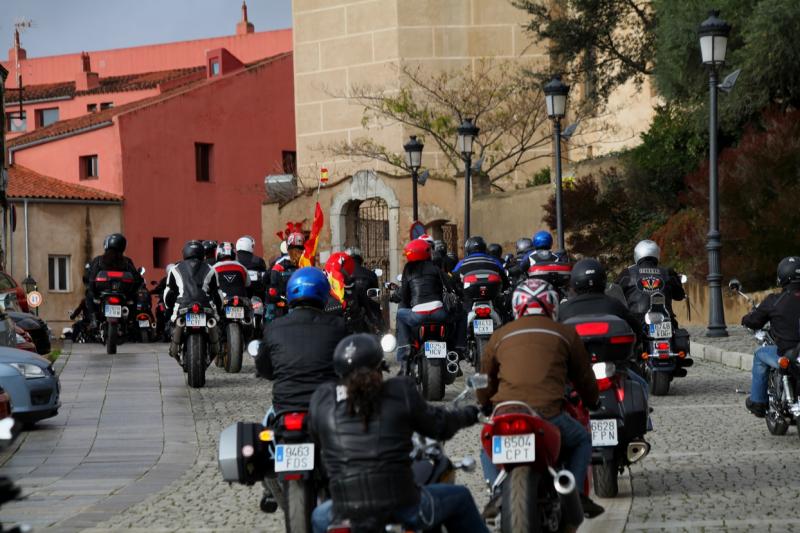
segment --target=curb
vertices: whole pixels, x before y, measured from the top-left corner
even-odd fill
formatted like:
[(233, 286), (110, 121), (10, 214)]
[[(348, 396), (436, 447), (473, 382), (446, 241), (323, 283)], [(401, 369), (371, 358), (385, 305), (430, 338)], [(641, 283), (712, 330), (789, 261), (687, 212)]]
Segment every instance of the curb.
[(749, 372), (752, 370), (753, 360), (753, 354), (740, 352), (728, 351), (721, 348), (699, 343), (692, 340), (690, 346), (692, 357), (698, 359), (716, 363), (733, 368)]
[(605, 512), (597, 518), (585, 520), (577, 530), (581, 533), (622, 533), (627, 523), (628, 517), (632, 504), (632, 490), (630, 470), (626, 469), (624, 474), (621, 474), (618, 479), (619, 491), (617, 498), (603, 498), (597, 497), (594, 493), (592, 496), (594, 500), (605, 508)]

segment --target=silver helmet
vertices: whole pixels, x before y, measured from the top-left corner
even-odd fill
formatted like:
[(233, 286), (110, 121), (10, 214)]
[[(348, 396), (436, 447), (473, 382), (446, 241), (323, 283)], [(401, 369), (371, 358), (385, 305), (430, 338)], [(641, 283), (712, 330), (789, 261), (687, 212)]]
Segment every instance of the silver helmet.
[(637, 265), (642, 260), (646, 258), (653, 258), (658, 262), (660, 259), (660, 248), (657, 243), (651, 240), (642, 240), (635, 246), (634, 253), (634, 260)]
[(357, 246), (349, 246), (345, 251), (347, 254), (354, 258), (363, 258), (363, 253), (361, 249)]

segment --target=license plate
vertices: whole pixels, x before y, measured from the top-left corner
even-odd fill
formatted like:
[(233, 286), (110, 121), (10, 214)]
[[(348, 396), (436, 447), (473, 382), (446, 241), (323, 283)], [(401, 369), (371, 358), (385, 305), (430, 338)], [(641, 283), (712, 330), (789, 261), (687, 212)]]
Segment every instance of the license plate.
[(300, 471), (314, 470), (314, 443), (309, 444), (277, 445), (275, 449), (275, 472)]
[(425, 356), (428, 358), (446, 358), (447, 352), (447, 346), (445, 342), (427, 341), (424, 345)]
[(535, 434), (523, 434), (521, 435), (499, 436), (493, 436), (492, 449), (492, 462), (496, 464), (527, 463), (535, 461)]
[(225, 308), (226, 318), (231, 319), (244, 319), (244, 308), (228, 306)]
[(489, 319), (477, 319), (473, 321), (473, 330), (476, 335), (491, 335), (494, 330), (494, 325), (493, 320)]
[(122, 315), (122, 305), (112, 305), (106, 304), (104, 309), (104, 313), (106, 317), (115, 318), (120, 318)]
[(150, 326), (150, 322), (147, 320), (140, 320), (138, 321), (140, 328), (149, 328)]
[(253, 281), (258, 281), (258, 278), (259, 276), (257, 271), (248, 271), (248, 275), (250, 280)]
[(190, 327), (206, 327), (206, 315), (203, 313), (188, 313), (186, 316), (186, 325)]
[(618, 436), (617, 419), (601, 419), (599, 420), (591, 420), (592, 442), (592, 447), (615, 446), (618, 444)]
[(650, 337), (660, 339), (672, 338), (672, 326), (671, 322), (664, 322), (662, 323), (654, 324), (650, 324)]

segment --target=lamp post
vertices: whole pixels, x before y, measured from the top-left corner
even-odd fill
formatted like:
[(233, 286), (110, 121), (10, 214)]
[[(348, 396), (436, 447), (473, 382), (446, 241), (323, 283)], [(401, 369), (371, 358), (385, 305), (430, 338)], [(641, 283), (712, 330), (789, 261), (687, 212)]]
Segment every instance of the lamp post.
[(465, 164), (465, 183), (464, 187), (465, 191), (464, 224), (464, 241), (470, 237), (470, 219), (471, 197), (471, 169), (472, 163), (473, 143), (480, 130), (473, 122), (473, 118), (466, 118), (458, 128), (457, 147), (457, 151), (461, 154)]
[(709, 129), (709, 229), (707, 236), (708, 266), (708, 283), (710, 304), (707, 337), (723, 337), (728, 335), (725, 323), (721, 284), (722, 279), (720, 254), (721, 244), (721, 235), (719, 229), (719, 190), (717, 161), (718, 157), (717, 137), (718, 131), (717, 118), (718, 68), (725, 63), (728, 36), (731, 28), (725, 21), (719, 18), (719, 11), (711, 10), (707, 19), (700, 26), (698, 32), (703, 63), (708, 67), (710, 108)]
[(418, 141), (417, 136), (412, 135), (407, 143), (404, 144), (404, 149), (406, 153), (406, 164), (411, 169), (413, 185), (413, 218), (414, 222), (419, 221), (418, 208), (418, 172), (421, 166), (421, 161), (424, 144)]
[(21, 283), (26, 294), (31, 292), (37, 289), (38, 285), (36, 280), (32, 276), (28, 275)]
[(557, 243), (559, 250), (565, 251), (563, 221), (562, 183), (561, 144), (561, 119), (565, 116), (567, 99), (570, 87), (562, 82), (560, 76), (556, 76), (542, 87), (545, 95), (547, 114), (554, 122), (553, 138), (555, 154), (556, 196), (556, 211)]

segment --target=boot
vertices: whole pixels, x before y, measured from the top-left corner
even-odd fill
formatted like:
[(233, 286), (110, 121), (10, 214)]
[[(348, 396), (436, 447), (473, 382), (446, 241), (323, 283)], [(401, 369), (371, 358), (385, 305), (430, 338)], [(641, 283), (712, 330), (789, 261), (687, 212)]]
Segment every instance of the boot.
[(221, 342), (221, 338), (218, 323), (214, 328), (210, 328), (209, 333), (210, 345), (211, 353), (212, 357), (222, 357), (223, 353), (223, 348)]
[(180, 363), (180, 350), (181, 340), (183, 328), (175, 324), (173, 328), (172, 337), (169, 349), (169, 355), (175, 359), (176, 361)]

